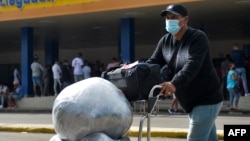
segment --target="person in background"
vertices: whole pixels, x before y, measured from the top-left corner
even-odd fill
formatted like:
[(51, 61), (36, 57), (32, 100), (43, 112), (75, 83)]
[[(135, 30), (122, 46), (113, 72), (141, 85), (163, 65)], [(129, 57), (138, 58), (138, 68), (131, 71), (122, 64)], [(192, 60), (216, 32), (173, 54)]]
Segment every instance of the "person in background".
[(216, 130), (215, 120), (221, 109), (223, 101), (222, 91), (220, 87), (220, 80), (215, 69), (210, 55), (209, 46), (209, 41), (206, 34), (202, 31), (188, 26), (189, 17), (187, 9), (182, 4), (171, 4), (161, 12), (161, 16), (163, 17), (166, 24), (165, 28), (168, 33), (163, 36), (159, 41), (155, 50), (150, 58), (145, 62), (150, 63), (158, 64), (161, 66), (168, 64), (173, 54), (174, 64), (169, 68), (173, 71), (170, 81), (166, 81), (160, 84), (162, 87), (160, 93), (168, 96), (175, 95), (184, 111), (188, 113), (189, 121), (189, 126), (187, 138), (187, 141), (218, 141)]
[(239, 75), (240, 75), (241, 80), (243, 84), (243, 88), (245, 93), (245, 96), (250, 96), (248, 89), (247, 79), (245, 65), (244, 67), (245, 56), (243, 50), (239, 47), (241, 46), (237, 43), (235, 43), (233, 47), (233, 49), (231, 53), (231, 57), (233, 61), (233, 62), (235, 65), (235, 70), (238, 74)]
[(8, 96), (9, 89), (8, 86), (4, 85), (4, 83), (2, 82), (0, 82), (0, 97), (1, 97), (0, 101), (1, 99), (0, 103), (1, 101), (0, 109), (4, 108), (5, 98), (7, 96)]
[(99, 60), (96, 60), (94, 65), (93, 68), (92, 72), (92, 76), (99, 77), (101, 77), (102, 73), (106, 70), (106, 65), (105, 67), (104, 63)]
[(50, 94), (50, 86), (49, 88), (50, 84), (50, 65), (47, 64), (47, 66), (46, 64), (43, 72), (43, 96), (51, 95)]
[(73, 59), (72, 62), (73, 71), (74, 77), (74, 82), (79, 82), (77, 81), (83, 80), (83, 75), (82, 68), (84, 64), (84, 62), (82, 58), (82, 53), (78, 53), (78, 56)]
[(236, 71), (235, 72), (235, 67), (234, 63), (230, 63), (230, 68), (227, 75), (227, 89), (229, 92), (229, 104), (230, 110), (234, 110), (238, 109), (238, 105), (240, 94), (241, 93), (237, 90), (238, 84), (239, 86), (238, 81), (238, 75)]
[(15, 81), (19, 81), (20, 85), (21, 83), (21, 76), (18, 65), (15, 65), (13, 73), (13, 79), (14, 77), (13, 83)]
[(89, 65), (89, 62), (86, 60), (83, 67), (83, 71), (84, 79), (90, 78), (91, 76), (91, 69)]
[(55, 62), (53, 66), (52, 67), (53, 76), (54, 82), (53, 89), (54, 87), (54, 96), (57, 96), (58, 94), (58, 89), (60, 89), (61, 91), (62, 85), (61, 80), (62, 76), (62, 72), (61, 68), (59, 64), (60, 62), (57, 60), (55, 60)]
[(221, 85), (222, 83), (223, 96), (224, 100), (228, 100), (229, 97), (227, 87), (227, 74), (229, 70), (230, 64), (232, 61), (232, 60), (229, 54), (226, 54), (225, 59), (225, 60), (221, 62), (221, 70), (222, 76)]
[(176, 97), (174, 93), (173, 95), (173, 99), (172, 100), (170, 109), (168, 109), (169, 114), (181, 114), (181, 112), (178, 112), (178, 107), (179, 103), (177, 98)]
[(114, 57), (113, 59), (112, 57), (112, 61), (109, 63), (108, 64), (106, 69), (108, 70), (109, 69), (115, 67), (119, 67), (119, 66), (121, 63), (118, 59)]
[(14, 88), (14, 92), (10, 93), (8, 97), (8, 108), (17, 108), (17, 106), (16, 101), (19, 100), (24, 97), (24, 92), (23, 94), (22, 88), (19, 82), (18, 81), (14, 81), (13, 84)]
[(68, 84), (72, 83), (72, 82), (71, 67), (68, 61), (66, 60), (64, 60), (61, 68), (62, 70), (62, 76), (63, 78), (62, 79), (63, 83), (67, 83)]
[(37, 87), (39, 87), (41, 96), (43, 93), (42, 78), (42, 74), (44, 70), (43, 66), (38, 62), (38, 56), (35, 55), (33, 63), (31, 65), (32, 74), (33, 88), (34, 96), (36, 97), (40, 96), (38, 94)]

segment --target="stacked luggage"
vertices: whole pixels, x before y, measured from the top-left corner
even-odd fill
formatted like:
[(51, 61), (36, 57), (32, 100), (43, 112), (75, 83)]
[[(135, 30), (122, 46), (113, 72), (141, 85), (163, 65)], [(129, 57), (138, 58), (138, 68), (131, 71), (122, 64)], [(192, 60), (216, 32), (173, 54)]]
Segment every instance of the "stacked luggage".
[(147, 119), (147, 140), (150, 141), (151, 131), (150, 122), (150, 118), (154, 108), (160, 96), (159, 91), (161, 87), (159, 84), (162, 82), (160, 70), (161, 70), (160, 66), (157, 64), (139, 63), (138, 61), (131, 64), (125, 64), (120, 67), (112, 68), (104, 72), (103, 72), (102, 76), (103, 78), (108, 80), (118, 87), (124, 94), (127, 99), (131, 102), (141, 100), (147, 100), (147, 111), (146, 109), (147, 114), (142, 117), (140, 122), (138, 138), (138, 141), (141, 141), (142, 133), (142, 129), (144, 120)]

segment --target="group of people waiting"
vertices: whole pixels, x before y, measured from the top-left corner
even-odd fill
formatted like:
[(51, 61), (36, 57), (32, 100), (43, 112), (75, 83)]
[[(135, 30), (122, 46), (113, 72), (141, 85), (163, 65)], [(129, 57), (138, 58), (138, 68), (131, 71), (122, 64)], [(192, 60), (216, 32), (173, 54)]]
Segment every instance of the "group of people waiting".
[(246, 58), (243, 50), (241, 49), (239, 44), (237, 43), (235, 43), (233, 47), (233, 49), (231, 53), (226, 55), (225, 58), (225, 59), (221, 64), (222, 80), (224, 95), (224, 99), (228, 99), (229, 101), (229, 105), (227, 106), (231, 109), (229, 110), (234, 110), (238, 109), (238, 105), (240, 96), (250, 96), (248, 89), (247, 78), (247, 73), (245, 64)]
[(5, 108), (16, 108), (17, 106), (16, 101), (19, 100), (24, 97), (24, 94), (22, 90), (21, 81), (21, 76), (18, 65), (15, 65), (13, 71), (13, 87), (10, 88), (9, 85), (5, 84), (2, 80), (0, 83), (0, 109)]
[(24, 97), (24, 92), (23, 94), (22, 88), (19, 81), (15, 81), (14, 79), (13, 84), (13, 91), (10, 91), (9, 87), (2, 82), (0, 82), (0, 96), (1, 100), (0, 109), (5, 108), (17, 108), (17, 106), (16, 101), (19, 100)]
[[(98, 60), (94, 63), (92, 63), (87, 60), (83, 60), (82, 53), (78, 53), (78, 56), (72, 59), (71, 63), (66, 60), (62, 62), (58, 60), (59, 59), (54, 60), (54, 64), (48, 65), (43, 66), (39, 61), (39, 59), (37, 55), (34, 56), (33, 61), (30, 66), (32, 74), (32, 80), (34, 97), (46, 96), (53, 95), (51, 92), (53, 91), (56, 97), (64, 87), (73, 83), (95, 76), (101, 76), (101, 73), (106, 70), (108, 66), (118, 65), (117, 64), (118, 61), (114, 59), (106, 66)], [(9, 88), (10, 86), (0, 81), (0, 108), (16, 108), (17, 106), (16, 101), (24, 97), (24, 94), (22, 90), (21, 83), (21, 75), (18, 66), (15, 66), (13, 72), (13, 87)]]
[[(62, 89), (71, 84), (93, 76), (101, 76), (102, 71), (106, 70), (105, 69), (104, 65), (99, 61), (97, 61), (93, 64), (87, 60), (83, 60), (82, 53), (79, 52), (77, 56), (71, 60), (73, 62), (69, 62), (65, 59), (62, 63), (59, 59), (54, 60), (54, 64), (50, 65), (47, 65), (44, 67), (40, 64), (38, 60), (38, 56), (35, 56), (33, 61), (31, 65), (32, 75), (33, 88), (33, 92), (35, 97), (52, 95), (57, 96), (60, 92)], [(54, 94), (51, 94), (51, 85), (53, 90)]]

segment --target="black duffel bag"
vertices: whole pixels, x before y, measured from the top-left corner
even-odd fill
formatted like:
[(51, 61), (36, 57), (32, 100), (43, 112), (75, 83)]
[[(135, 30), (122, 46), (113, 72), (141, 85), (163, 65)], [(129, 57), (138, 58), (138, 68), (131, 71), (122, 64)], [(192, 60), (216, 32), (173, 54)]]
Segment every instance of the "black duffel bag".
[(147, 100), (150, 91), (154, 85), (157, 85), (161, 83), (160, 66), (157, 64), (140, 63), (136, 62), (131, 64), (116, 68), (113, 68), (107, 71), (103, 72), (102, 76), (103, 78), (108, 80), (118, 87), (118, 88), (122, 90), (126, 97), (129, 101), (143, 100)]

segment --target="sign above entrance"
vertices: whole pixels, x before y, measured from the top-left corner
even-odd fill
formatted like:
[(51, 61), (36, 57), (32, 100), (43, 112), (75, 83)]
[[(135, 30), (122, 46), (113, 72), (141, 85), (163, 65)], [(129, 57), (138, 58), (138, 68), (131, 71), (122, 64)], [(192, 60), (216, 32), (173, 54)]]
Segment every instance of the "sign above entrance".
[(45, 3), (49, 2), (53, 3), (57, 0), (0, 0), (0, 6), (3, 7), (11, 7), (13, 6), (17, 8), (21, 9), (25, 6), (24, 5), (36, 4), (41, 3)]
[(7, 12), (21, 10), (36, 9), (49, 7), (53, 7), (69, 5), (79, 4), (86, 3), (90, 3), (98, 1), (102, 1), (100, 0), (0, 0), (0, 12)]

